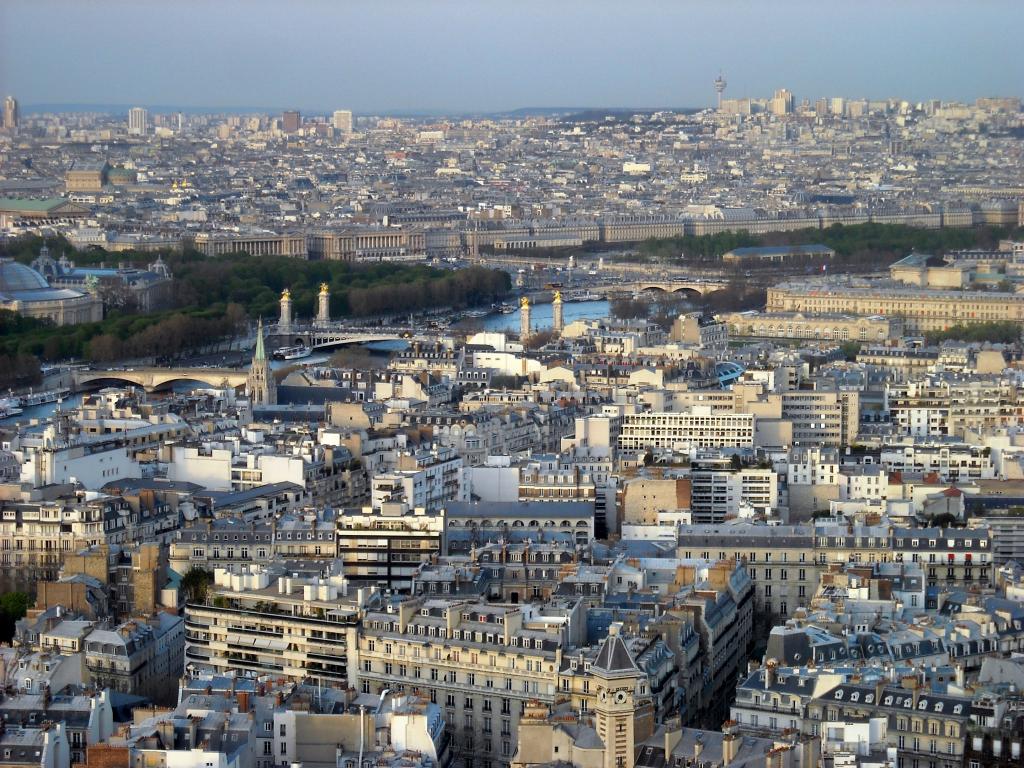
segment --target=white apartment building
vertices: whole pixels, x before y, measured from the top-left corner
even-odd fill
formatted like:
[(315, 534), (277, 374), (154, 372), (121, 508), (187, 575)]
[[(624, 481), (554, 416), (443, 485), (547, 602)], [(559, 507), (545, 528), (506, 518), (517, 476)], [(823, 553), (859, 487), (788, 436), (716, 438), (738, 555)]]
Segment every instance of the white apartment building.
[(80, 483), (86, 488), (95, 490), (110, 482), (130, 478), (141, 477), (140, 465), (130, 455), (129, 448), (120, 441), (83, 439), (70, 443), (57, 439), (52, 425), (46, 429), (40, 442), (32, 443), (26, 440), (14, 454), (21, 464), (20, 481), (36, 487), (55, 484)]
[(185, 666), (224, 675), (231, 670), (278, 676), (297, 682), (311, 679), (324, 686), (344, 687), (348, 684), (347, 651), (361, 604), (376, 592), (373, 588), (357, 589), (350, 597), (348, 581), (339, 573), (322, 578), (320, 566), (300, 572), (290, 569), (254, 565), (233, 570), (217, 568), (205, 602), (188, 602), (185, 608), (186, 643)]
[(949, 374), (930, 375), (919, 380), (903, 383), (891, 383), (886, 386), (884, 405), (892, 421), (902, 433), (914, 436), (954, 435), (962, 438), (967, 430), (986, 431), (1014, 425), (1020, 422), (1021, 408), (1020, 388), (1012, 380)]
[(938, 441), (884, 446), (880, 455), (880, 463), (890, 470), (905, 472), (936, 473), (943, 482), (963, 482), (968, 480), (993, 479), (996, 475), (990, 451), (982, 447), (963, 443), (947, 443)]
[(860, 500), (886, 500), (888, 496), (888, 471), (880, 465), (856, 465), (854, 466), (844, 466), (837, 476), (839, 487), (839, 501)]
[(618, 438), (618, 449), (623, 450), (640, 450), (659, 448), (682, 452), (691, 452), (695, 450), (726, 447), (753, 447), (755, 416), (751, 414), (736, 413), (716, 414), (708, 406), (695, 406), (685, 413), (655, 412), (629, 414), (623, 415), (621, 431)]
[(146, 136), (148, 129), (148, 110), (142, 107), (134, 107), (129, 110), (128, 117), (128, 134), (132, 136)]
[(816, 448), (808, 448), (791, 453), (787, 468), (787, 483), (791, 485), (837, 485), (839, 473), (839, 455), (835, 450)]
[(467, 501), (469, 497), (469, 484), (463, 480), (463, 458), (453, 448), (439, 447), (432, 450), (424, 450), (398, 456), (394, 470), (375, 475), (371, 482), (371, 504), (374, 509), (381, 509), (382, 505), (393, 503), (405, 503), (411, 508), (421, 508), (434, 513), (449, 501)]
[(738, 515), (742, 507), (747, 506), (762, 514), (770, 514), (778, 507), (778, 475), (773, 469), (750, 467), (731, 469), (726, 459), (714, 462), (703, 462), (691, 469), (691, 500), (692, 520), (696, 523), (714, 523)]
[(336, 131), (346, 134), (351, 134), (353, 131), (353, 113), (349, 110), (334, 110), (332, 117), (332, 125)]

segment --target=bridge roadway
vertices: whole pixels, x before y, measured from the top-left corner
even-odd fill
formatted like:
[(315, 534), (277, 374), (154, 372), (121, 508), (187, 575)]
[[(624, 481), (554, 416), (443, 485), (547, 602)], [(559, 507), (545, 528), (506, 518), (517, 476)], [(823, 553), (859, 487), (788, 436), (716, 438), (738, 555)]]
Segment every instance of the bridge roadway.
[(279, 347), (302, 345), (312, 349), (353, 344), (373, 343), (413, 338), (426, 338), (422, 330), (405, 327), (385, 327), (369, 329), (355, 329), (342, 323), (322, 324), (294, 323), (286, 327), (278, 323), (267, 327), (266, 333), (267, 341), (270, 351)]
[(213, 387), (244, 387), (247, 379), (247, 369), (209, 368), (174, 368), (142, 367), (121, 369), (80, 369), (72, 372), (73, 390), (78, 391), (110, 382), (127, 382), (143, 388), (149, 392), (165, 387), (177, 381), (188, 380), (203, 382)]
[(696, 279), (692, 278), (678, 279), (653, 278), (648, 280), (626, 281), (595, 286), (589, 289), (599, 293), (613, 293), (655, 291), (659, 291), (667, 293), (690, 292), (704, 296), (726, 288), (728, 284), (726, 280), (708, 279)]
[[(214, 387), (244, 387), (247, 380), (248, 368), (185, 367), (181, 368), (139, 367), (135, 368), (87, 369), (75, 370), (72, 375), (73, 389), (77, 391), (101, 384), (118, 382), (134, 384), (148, 391), (154, 391), (178, 381), (187, 380), (202, 382)], [(350, 329), (342, 324), (324, 326), (306, 325), (293, 325), (286, 329), (269, 325), (266, 334), (268, 351), (272, 352), (277, 346), (291, 346), (301, 344), (314, 348), (378, 342), (403, 339), (433, 340), (431, 335), (405, 328), (388, 327), (367, 331)]]

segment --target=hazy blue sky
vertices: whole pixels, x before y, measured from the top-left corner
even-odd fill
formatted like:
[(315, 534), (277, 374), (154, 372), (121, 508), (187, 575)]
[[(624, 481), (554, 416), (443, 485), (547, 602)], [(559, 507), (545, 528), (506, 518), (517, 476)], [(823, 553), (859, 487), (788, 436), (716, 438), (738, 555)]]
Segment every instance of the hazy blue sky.
[(800, 0), (718, 1), (498, 0), (292, 0), (235, 2), (230, 0), (0, 0), (0, 93), (14, 93), (24, 104), (57, 103), (287, 107), (314, 111), (348, 107), (358, 112), (507, 110), (527, 106), (699, 106), (713, 103), (712, 81), (722, 68), (728, 81), (727, 96), (764, 95), (786, 86), (800, 99), (831, 95), (969, 100), (981, 95), (1022, 95), (1024, 74), (1020, 37), (1024, 15), (1024, 0)]

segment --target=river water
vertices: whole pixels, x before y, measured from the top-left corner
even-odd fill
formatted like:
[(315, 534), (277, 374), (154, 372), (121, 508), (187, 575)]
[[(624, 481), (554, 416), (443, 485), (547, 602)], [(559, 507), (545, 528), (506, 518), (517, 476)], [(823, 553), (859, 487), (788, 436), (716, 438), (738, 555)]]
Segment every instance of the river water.
[[(598, 301), (568, 302), (563, 305), (564, 324), (583, 319), (598, 319), (608, 316), (609, 302), (605, 300)], [(519, 331), (520, 309), (512, 313), (490, 315), (480, 320), (482, 327), (488, 331)], [(24, 413), (0, 420), (1, 425), (13, 425), (47, 417), (53, 414), (57, 407), (56, 402), (25, 409)], [(537, 304), (532, 307), (531, 323), (534, 330), (550, 329), (552, 322), (552, 304)], [(293, 365), (323, 365), (330, 357), (331, 350), (324, 353), (316, 353), (305, 359), (290, 361), (271, 361), (271, 368), (277, 368)], [(396, 340), (365, 345), (371, 352), (385, 356), (391, 352), (397, 351), (408, 345), (406, 341)], [(182, 393), (209, 386), (200, 382), (180, 381), (172, 385), (173, 391)], [(64, 399), (60, 407), (65, 410), (73, 409), (81, 404), (83, 393), (76, 393)]]
[[(568, 302), (563, 304), (563, 323), (568, 324), (576, 320), (591, 319), (600, 319), (608, 316), (610, 303), (606, 300), (594, 300), (596, 301)], [(511, 331), (518, 332), (520, 328), (520, 310), (516, 309), (514, 313), (489, 315), (480, 321), (485, 331)], [(552, 322), (552, 306), (549, 302), (544, 304), (536, 304), (531, 307), (531, 325), (534, 330), (543, 330), (551, 328)]]

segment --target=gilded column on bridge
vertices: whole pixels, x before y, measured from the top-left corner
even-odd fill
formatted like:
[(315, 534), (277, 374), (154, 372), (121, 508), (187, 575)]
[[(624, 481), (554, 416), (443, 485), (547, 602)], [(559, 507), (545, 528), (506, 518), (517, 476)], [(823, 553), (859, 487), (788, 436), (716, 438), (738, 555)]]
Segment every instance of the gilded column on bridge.
[(525, 345), (531, 334), (531, 309), (528, 297), (524, 296), (521, 300), (520, 305), (520, 342)]
[(280, 316), (278, 325), (280, 329), (286, 332), (292, 326), (292, 301), (289, 288), (285, 288), (282, 292), (280, 299)]
[(320, 284), (320, 290), (318, 296), (318, 302), (317, 323), (320, 325), (329, 325), (330, 321), (330, 296), (328, 284), (325, 282)]
[(563, 330), (563, 303), (560, 291), (555, 291), (552, 303), (552, 314), (553, 320), (552, 325), (552, 329), (555, 334), (560, 336)]

